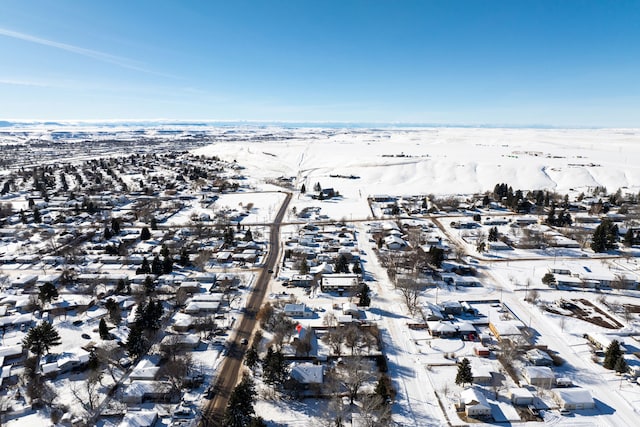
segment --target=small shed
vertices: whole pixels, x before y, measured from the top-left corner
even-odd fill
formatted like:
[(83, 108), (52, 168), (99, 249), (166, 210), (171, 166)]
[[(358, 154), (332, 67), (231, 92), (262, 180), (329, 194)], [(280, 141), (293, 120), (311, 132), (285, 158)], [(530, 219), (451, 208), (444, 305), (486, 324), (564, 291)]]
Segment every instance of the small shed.
[(509, 389), (509, 397), (512, 403), (517, 406), (525, 406), (529, 405), (533, 403), (534, 397), (533, 393), (526, 388), (520, 387), (518, 388), (513, 388)]

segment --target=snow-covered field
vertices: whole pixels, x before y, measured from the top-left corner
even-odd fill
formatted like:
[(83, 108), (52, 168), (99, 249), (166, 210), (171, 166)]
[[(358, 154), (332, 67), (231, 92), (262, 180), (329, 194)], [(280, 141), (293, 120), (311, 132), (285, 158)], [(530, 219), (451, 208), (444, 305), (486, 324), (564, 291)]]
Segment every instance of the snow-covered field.
[[(497, 183), (506, 182), (515, 189), (546, 189), (564, 193), (572, 190), (581, 191), (601, 185), (612, 191), (621, 187), (636, 193), (640, 188), (640, 166), (633, 160), (640, 156), (640, 131), (623, 129), (563, 130), (535, 129), (433, 128), (429, 129), (335, 130), (284, 130), (282, 141), (278, 141), (279, 130), (271, 129), (274, 141), (242, 143), (232, 141), (217, 143), (195, 151), (202, 154), (216, 155), (227, 160), (235, 160), (249, 170), (252, 178), (287, 176), (295, 177), (300, 186), (304, 182), (309, 190), (317, 181), (324, 187), (334, 187), (347, 198), (377, 194), (409, 195), (420, 194), (465, 194), (492, 190)], [(333, 178), (329, 175), (355, 176), (359, 179)]]

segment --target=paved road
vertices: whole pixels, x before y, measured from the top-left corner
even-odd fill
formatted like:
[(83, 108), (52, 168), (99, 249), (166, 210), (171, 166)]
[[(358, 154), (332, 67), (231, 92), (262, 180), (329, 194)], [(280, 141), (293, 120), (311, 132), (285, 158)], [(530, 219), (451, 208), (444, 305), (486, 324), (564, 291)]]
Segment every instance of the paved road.
[(275, 266), (279, 256), (280, 240), (280, 226), (288, 207), (291, 197), (291, 193), (286, 193), (286, 197), (270, 227), (270, 249), (263, 268), (247, 301), (245, 312), (236, 331), (235, 338), (230, 342), (226, 358), (219, 368), (219, 372), (215, 386), (216, 393), (204, 408), (200, 425), (204, 427), (222, 426), (222, 418), (230, 395), (240, 376), (244, 354), (247, 346), (239, 343), (244, 339), (250, 340), (252, 334), (257, 324), (256, 315), (261, 306), (267, 291), (271, 273)]

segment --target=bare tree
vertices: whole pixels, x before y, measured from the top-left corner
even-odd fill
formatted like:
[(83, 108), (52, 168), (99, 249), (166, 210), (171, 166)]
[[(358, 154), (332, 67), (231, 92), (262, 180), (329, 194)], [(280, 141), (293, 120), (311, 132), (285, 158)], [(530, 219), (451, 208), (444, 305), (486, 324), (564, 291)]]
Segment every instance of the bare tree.
[(403, 297), (405, 303), (411, 315), (415, 314), (418, 308), (419, 298), (421, 290), (420, 291), (420, 286), (417, 282), (413, 281), (409, 281), (402, 284), (402, 286), (397, 286), (400, 290)]
[(162, 377), (167, 379), (174, 392), (180, 391), (185, 383), (185, 381), (189, 376), (189, 374), (193, 371), (194, 365), (191, 353), (186, 353), (178, 357), (169, 360), (162, 365), (159, 375)]
[(347, 389), (351, 403), (353, 403), (357, 398), (361, 387), (367, 382), (375, 379), (375, 372), (372, 361), (359, 357), (350, 357), (345, 360), (344, 365), (341, 366), (341, 373), (340, 377), (343, 384)]
[(391, 405), (387, 404), (379, 395), (373, 394), (367, 394), (360, 397), (360, 405), (361, 425), (367, 427), (386, 427), (391, 425)]
[(355, 355), (356, 350), (361, 343), (362, 333), (359, 327), (355, 325), (349, 325), (344, 332), (344, 342), (347, 347), (351, 349), (351, 356)]
[(103, 365), (108, 373), (111, 377), (115, 384), (118, 382), (118, 376), (116, 375), (119, 371), (118, 363), (119, 357), (123, 352), (121, 348), (117, 346), (110, 347), (97, 347), (95, 351), (99, 361), (101, 365)]
[(339, 328), (331, 328), (325, 334), (322, 339), (332, 350), (333, 354), (337, 356), (341, 356), (342, 352), (342, 345), (344, 340), (344, 336), (343, 331)]
[(85, 381), (80, 382), (76, 381), (72, 383), (70, 390), (75, 399), (81, 404), (84, 409), (88, 414), (92, 414), (99, 403), (100, 399), (99, 390), (101, 378), (101, 373), (93, 375), (89, 375)]
[(323, 320), (323, 325), (331, 327), (333, 327), (337, 326), (337, 321), (336, 317), (333, 313), (329, 311), (324, 315)]
[(611, 287), (614, 289), (619, 291), (627, 288), (625, 277), (624, 275), (619, 273), (614, 276), (614, 278), (611, 283)]

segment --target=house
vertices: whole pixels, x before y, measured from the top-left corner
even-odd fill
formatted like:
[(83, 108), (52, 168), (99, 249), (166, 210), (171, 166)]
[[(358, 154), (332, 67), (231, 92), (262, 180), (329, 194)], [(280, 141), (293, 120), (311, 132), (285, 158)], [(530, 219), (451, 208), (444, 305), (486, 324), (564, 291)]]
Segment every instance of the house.
[(216, 313), (220, 306), (220, 301), (195, 301), (190, 299), (183, 311), (188, 314), (198, 315), (212, 313)]
[(138, 380), (151, 381), (155, 379), (160, 369), (153, 361), (147, 358), (143, 358), (132, 370), (128, 378), (133, 381)]
[(549, 354), (539, 349), (534, 348), (526, 352), (526, 357), (533, 365), (538, 366), (549, 366), (553, 365), (553, 360)]
[(23, 356), (26, 354), (21, 344), (16, 345), (8, 346), (0, 346), (0, 361), (3, 363), (0, 366), (9, 365), (13, 363), (17, 363), (22, 360)]
[[(481, 363), (482, 359), (472, 358), (471, 367), (473, 378), (473, 384), (489, 385), (493, 383), (493, 376), (492, 372), (491, 365), (485, 363)], [(483, 361), (486, 362), (486, 360)]]
[(401, 250), (407, 247), (409, 245), (402, 238), (396, 235), (389, 235), (384, 238), (384, 243), (387, 248), (394, 251)]
[(521, 322), (510, 320), (499, 320), (497, 321), (491, 321), (489, 324), (489, 329), (499, 341), (508, 340), (515, 342), (519, 341), (522, 337), (520, 327), (523, 326)]
[(128, 410), (124, 416), (118, 427), (150, 427), (154, 425), (158, 419), (158, 414), (156, 411), (146, 410)]
[(562, 287), (577, 288), (589, 288), (593, 289), (597, 287), (597, 283), (593, 281), (584, 280), (577, 277), (565, 275), (555, 275), (556, 286), (560, 288)]
[(488, 250), (493, 251), (499, 251), (512, 250), (511, 246), (503, 242), (499, 241), (494, 241), (492, 242), (488, 242)]
[(561, 409), (570, 410), (574, 410), (591, 409), (595, 407), (595, 403), (589, 390), (578, 387), (572, 387), (570, 388), (557, 388), (551, 389), (554, 398), (559, 404)]
[(305, 304), (295, 304), (289, 303), (284, 306), (284, 313), (288, 316), (293, 318), (297, 318), (301, 317), (308, 318), (313, 316), (313, 312), (307, 308)]
[(340, 293), (346, 292), (348, 293), (355, 292), (359, 285), (358, 276), (354, 274), (326, 274), (322, 276), (321, 283), (321, 288), (323, 292), (327, 292), (336, 291)]
[(523, 376), (528, 384), (545, 388), (551, 388), (555, 380), (555, 376), (553, 372), (549, 367), (543, 366), (526, 366), (523, 370)]
[(461, 303), (457, 301), (445, 301), (439, 304), (442, 310), (443, 314), (448, 315), (461, 315), (463, 311)]
[(532, 404), (534, 399), (534, 396), (532, 392), (526, 388), (520, 387), (516, 388), (510, 388), (508, 394), (511, 401), (514, 405), (519, 406), (526, 406)]
[(354, 303), (348, 302), (342, 304), (342, 313), (345, 315), (351, 315), (355, 318), (359, 318), (360, 316), (360, 310), (358, 306)]
[(555, 275), (566, 275), (570, 276), (572, 275), (572, 271), (570, 267), (566, 266), (549, 266), (548, 269), (549, 272)]
[(12, 281), (11, 286), (15, 288), (19, 288), (23, 289), (31, 287), (35, 285), (38, 279), (38, 275), (24, 275), (26, 276), (21, 276), (16, 278)]
[(169, 402), (171, 399), (171, 386), (167, 382), (139, 380), (134, 380), (124, 386), (122, 390), (122, 400), (124, 403), (139, 404), (144, 401), (165, 402)]
[(455, 337), (458, 335), (458, 331), (454, 325), (452, 321), (427, 321), (427, 326), (432, 336), (445, 338), (450, 337)]
[(200, 340), (198, 335), (188, 334), (174, 334), (172, 335), (167, 335), (161, 340), (160, 345), (161, 350), (175, 349), (179, 349), (192, 350), (196, 348), (200, 345)]
[(71, 371), (73, 369), (79, 368), (87, 364), (90, 358), (90, 353), (83, 349), (78, 349), (75, 353), (68, 352), (57, 354), (48, 354), (44, 356), (41, 361), (41, 370), (44, 375), (54, 376)]
[(461, 392), (460, 397), (460, 402), (464, 409), (465, 413), (468, 417), (479, 418), (485, 418), (491, 416), (491, 408), (481, 390), (475, 387), (471, 387)]
[(313, 276), (308, 274), (304, 275), (296, 274), (290, 278), (289, 283), (290, 286), (303, 287), (308, 287), (312, 285), (313, 281)]
[(324, 373), (324, 367), (321, 365), (317, 365), (307, 362), (303, 363), (300, 363), (293, 366), (290, 372), (290, 377), (299, 383), (308, 385), (309, 384), (322, 384), (324, 379), (323, 375)]

